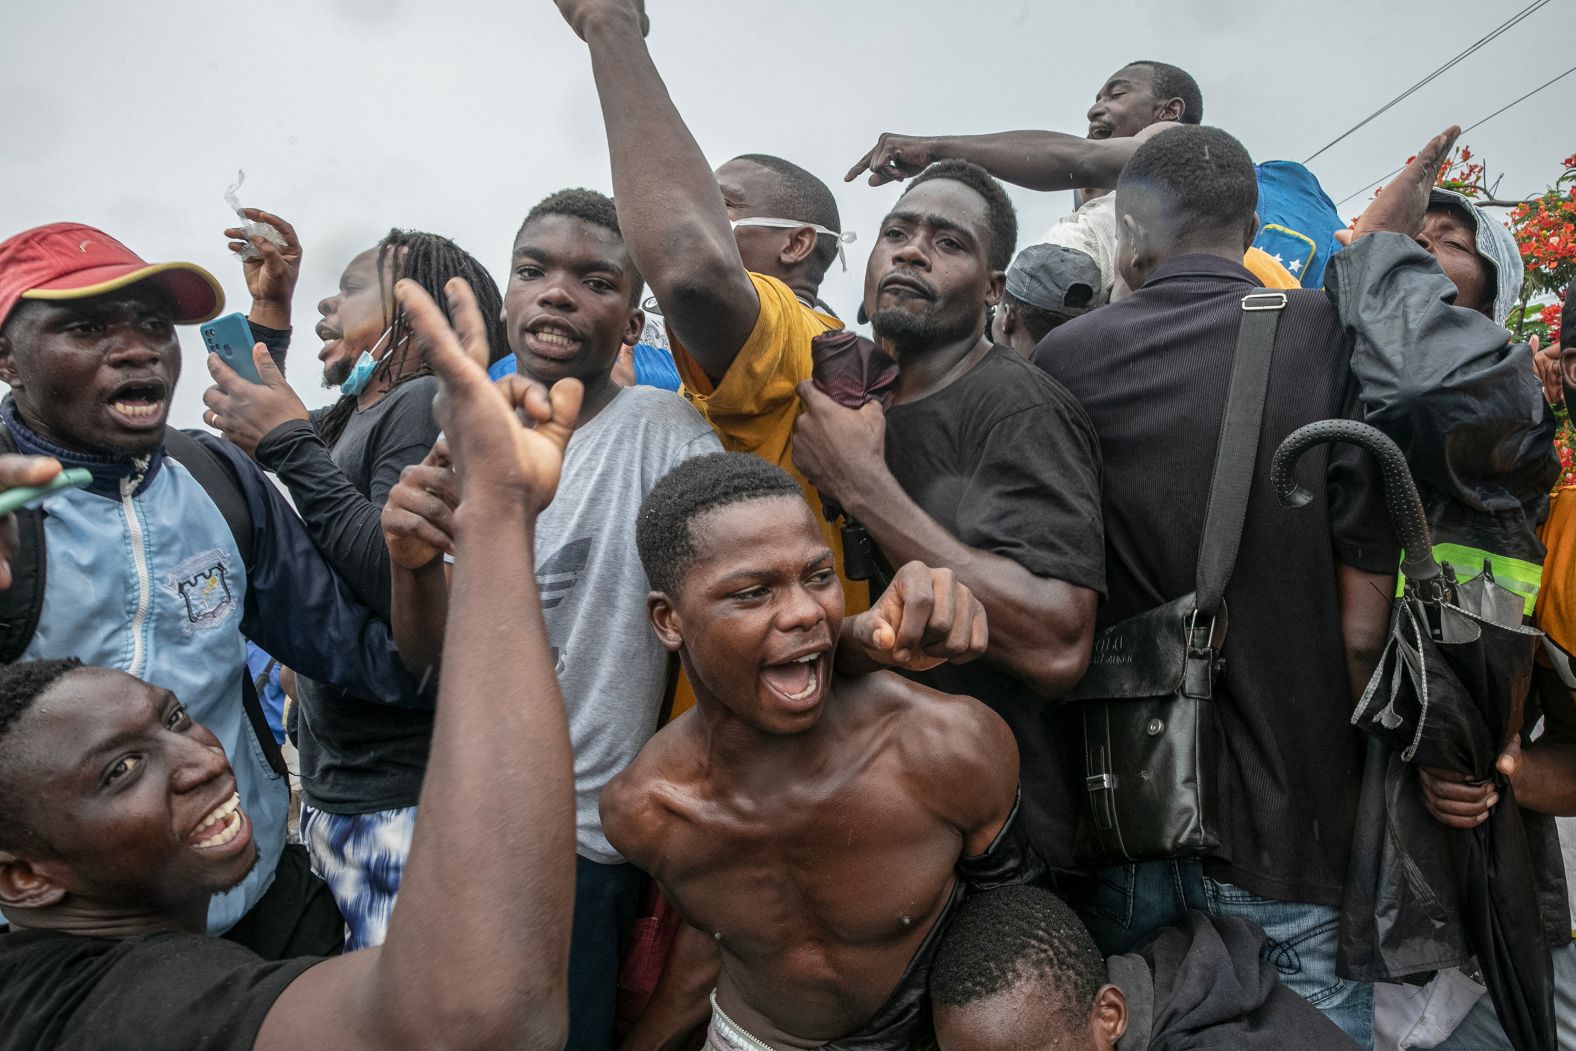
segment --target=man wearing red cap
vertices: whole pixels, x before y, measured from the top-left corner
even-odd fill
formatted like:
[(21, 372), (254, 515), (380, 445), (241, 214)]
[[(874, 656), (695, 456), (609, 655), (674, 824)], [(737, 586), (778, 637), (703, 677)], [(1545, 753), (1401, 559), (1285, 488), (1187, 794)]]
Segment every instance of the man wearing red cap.
[[(122, 670), (172, 692), (219, 738), (235, 770), (241, 805), (253, 824), (260, 861), (238, 887), (213, 899), (208, 926), (250, 944), (265, 956), (329, 951), (341, 932), (337, 911), (299, 848), (284, 849), (288, 794), (282, 762), (250, 689), (243, 635), (304, 674), (364, 694), (421, 704), (419, 687), (400, 663), (385, 624), (359, 603), (319, 555), (302, 524), (259, 469), (241, 451), (210, 435), (166, 430), (166, 418), (182, 362), (174, 325), (205, 321), (221, 311), (223, 296), (213, 276), (191, 262), (149, 264), (101, 230), (59, 222), (0, 241), (0, 377), (12, 390), (0, 405), (4, 443), (17, 453), (49, 458), (32, 466), (40, 478), (62, 466), (87, 468), (93, 479), (84, 489), (59, 489), (26, 514), (20, 549), (6, 541), (19, 522), (0, 521), (0, 550), (11, 571), (0, 576), (0, 656), (7, 660), (73, 657)], [(27, 461), (0, 457), (17, 469)]]

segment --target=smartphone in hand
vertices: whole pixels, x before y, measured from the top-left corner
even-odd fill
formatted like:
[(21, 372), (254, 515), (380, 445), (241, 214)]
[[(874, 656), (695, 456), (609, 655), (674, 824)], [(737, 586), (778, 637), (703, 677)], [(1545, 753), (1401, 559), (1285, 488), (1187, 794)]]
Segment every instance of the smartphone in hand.
[(244, 314), (237, 312), (217, 318), (200, 326), (200, 330), (208, 352), (218, 354), (227, 365), (244, 379), (255, 384), (262, 383), (253, 358), (253, 349), (256, 342)]

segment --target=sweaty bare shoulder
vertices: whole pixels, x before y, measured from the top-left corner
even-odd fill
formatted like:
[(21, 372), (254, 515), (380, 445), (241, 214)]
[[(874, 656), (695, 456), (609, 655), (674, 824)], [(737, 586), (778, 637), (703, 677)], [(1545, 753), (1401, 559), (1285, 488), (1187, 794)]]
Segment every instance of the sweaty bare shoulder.
[(971, 697), (945, 694), (891, 672), (881, 672), (859, 678), (850, 699), (893, 711), (898, 731), (893, 738), (905, 770), (928, 787), (926, 794), (940, 815), (967, 832), (987, 829), (992, 835), (1011, 810), (1017, 794), (1019, 764), (1016, 742), (1008, 725), (986, 705)]
[(599, 806), (604, 833), (614, 849), (648, 873), (656, 874), (677, 820), (674, 803), (684, 796), (689, 779), (685, 772), (692, 764), (684, 761), (688, 712), (652, 738), (627, 768), (608, 782), (601, 794)]

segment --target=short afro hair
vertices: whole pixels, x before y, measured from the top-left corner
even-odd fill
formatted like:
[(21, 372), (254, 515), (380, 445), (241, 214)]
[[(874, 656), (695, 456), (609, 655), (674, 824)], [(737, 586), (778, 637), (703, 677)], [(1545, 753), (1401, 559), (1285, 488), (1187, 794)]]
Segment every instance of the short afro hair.
[(1158, 220), (1168, 225), (1179, 243), (1200, 235), (1238, 234), (1246, 229), (1255, 214), (1258, 198), (1255, 164), (1241, 143), (1224, 130), (1207, 126), (1176, 126), (1143, 142), (1121, 173), (1115, 193), (1118, 215), (1149, 209)]
[[(9, 746), (8, 738), (23, 715), (53, 686), (66, 674), (84, 666), (76, 657), (63, 659), (26, 661), (0, 666), (0, 786), (5, 784), (9, 770), (17, 760), (17, 750)], [(13, 792), (0, 792), (0, 848), (37, 845), (36, 838), (21, 825), (13, 808), (16, 801)]]
[(935, 1003), (959, 1008), (994, 997), (1032, 981), (1068, 1021), (1081, 1027), (1100, 989), (1108, 982), (1105, 962), (1088, 931), (1069, 906), (1046, 889), (1018, 883), (971, 895), (951, 919), (938, 950), (930, 977), (930, 991)]
[(1153, 96), (1159, 101), (1167, 101), (1173, 98), (1180, 98), (1184, 105), (1180, 124), (1202, 124), (1203, 106), (1201, 91), (1195, 79), (1188, 73), (1175, 65), (1149, 60), (1139, 60), (1128, 63), (1129, 67), (1142, 66), (1151, 70), (1153, 81)]
[(783, 497), (803, 499), (799, 485), (782, 469), (752, 454), (725, 452), (705, 455), (684, 461), (661, 478), (646, 496), (637, 515), (636, 538), (638, 552), (653, 590), (676, 596), (682, 579), (699, 553), (693, 531), (693, 521), (700, 515), (735, 503)]
[(987, 253), (987, 261), (992, 270), (1005, 271), (1011, 261), (1017, 243), (1017, 221), (1015, 209), (1002, 186), (983, 168), (972, 162), (960, 159), (947, 159), (933, 163), (909, 181), (899, 199), (923, 183), (936, 179), (947, 179), (961, 183), (980, 194), (986, 200), (990, 240)]
[[(758, 204), (761, 208), (773, 213), (772, 217), (794, 220), (821, 226), (838, 233), (842, 232), (840, 213), (833, 193), (823, 181), (802, 167), (775, 155), (752, 153), (736, 156), (733, 160), (751, 163), (772, 173), (775, 178), (769, 197)], [(838, 240), (821, 234), (811, 258), (815, 262), (817, 276), (823, 275), (837, 253)]]
[[(613, 199), (602, 193), (584, 188), (569, 188), (554, 192), (539, 202), (527, 213), (516, 235), (516, 242), (530, 224), (548, 216), (564, 216), (580, 220), (605, 229), (617, 235), (622, 243), (623, 237)], [(628, 268), (631, 283), (630, 304), (639, 303), (644, 289), (643, 279), (631, 259)]]

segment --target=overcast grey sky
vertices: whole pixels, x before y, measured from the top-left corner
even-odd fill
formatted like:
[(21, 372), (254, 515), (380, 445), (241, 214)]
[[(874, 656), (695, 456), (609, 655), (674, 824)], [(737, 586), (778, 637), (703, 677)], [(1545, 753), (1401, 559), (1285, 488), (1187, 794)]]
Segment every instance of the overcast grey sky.
[[(512, 235), (525, 211), (545, 194), (571, 184), (610, 190), (605, 142), (585, 50), (548, 0), (284, 0), (247, 4), (209, 0), (3, 0), (0, 16), (0, 238), (44, 222), (71, 219), (99, 225), (151, 261), (180, 258), (207, 265), (224, 284), (232, 310), (250, 304), (220, 231), (233, 220), (221, 197), (239, 167), (248, 173), (240, 199), (293, 220), (306, 246), (289, 377), (310, 406), (329, 401), (316, 368), (315, 307), (349, 259), (395, 225), (446, 233), (503, 275)], [(1032, 127), (1083, 133), (1090, 98), (1110, 72), (1136, 57), (1168, 61), (1192, 71), (1203, 89), (1206, 122), (1231, 130), (1257, 159), (1302, 159), (1525, 5), (1525, 0), (1437, 0), (1430, 2), (1206, 0), (1075, 5), (1029, 0), (649, 0), (652, 52), (680, 109), (714, 165), (740, 152), (777, 152), (833, 183), (847, 228), (858, 232), (846, 278), (834, 267), (822, 294), (843, 316), (853, 317), (873, 228), (898, 191), (839, 181), (880, 132), (957, 133)], [(1445, 124), (1470, 124), (1565, 68), (1576, 42), (1576, 0), (1556, 0), (1310, 165), (1336, 200), (1399, 164)], [(1504, 197), (1540, 190), (1576, 148), (1575, 75), (1465, 137), (1492, 172), (1504, 172)], [(185, 365), (172, 420), (196, 426), (207, 379), (195, 330), (183, 330)], [(1024, 236), (1031, 239), (1071, 207), (1070, 195), (1013, 191)], [(1367, 195), (1342, 207), (1354, 215)]]

